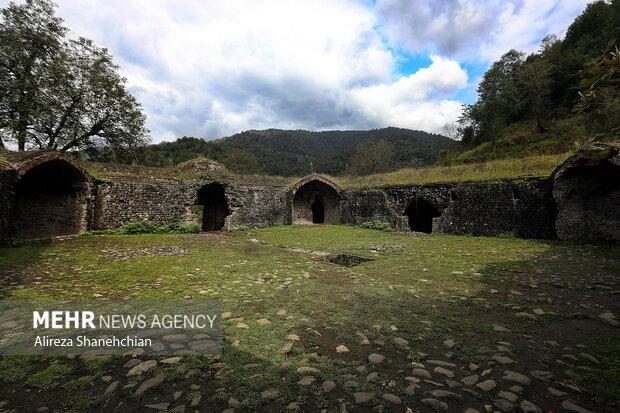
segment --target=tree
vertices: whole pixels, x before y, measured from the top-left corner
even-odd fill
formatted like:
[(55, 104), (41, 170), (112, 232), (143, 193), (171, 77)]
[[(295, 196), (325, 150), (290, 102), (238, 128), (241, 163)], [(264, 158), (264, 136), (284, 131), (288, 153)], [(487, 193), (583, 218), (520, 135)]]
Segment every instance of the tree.
[(458, 123), (453, 122), (451, 123), (446, 123), (442, 128), (442, 133), (449, 138), (456, 141), (461, 140), (462, 136), (462, 131)]
[(381, 139), (376, 141), (372, 141), (362, 145), (358, 146), (352, 158), (348, 173), (355, 175), (364, 175), (382, 172), (384, 172), (390, 169), (392, 165), (392, 149), (390, 145), (386, 140)]
[[(1, 136), (10, 141), (17, 141), (19, 151), (28, 147), (66, 151), (94, 147), (129, 148), (142, 145), (148, 141), (148, 131), (145, 127), (146, 118), (141, 106), (127, 90), (126, 80), (118, 74), (118, 67), (107, 50), (97, 47), (92, 41), (82, 38), (76, 40), (64, 39), (66, 30), (62, 25), (62, 20), (54, 16), (55, 5), (49, 0), (29, 0), (23, 5), (10, 4), (2, 12), (3, 20), (0, 26), (0, 56), (11, 56), (19, 51), (13, 60), (7, 60), (0, 70), (2, 90), (0, 97), (2, 111), (0, 119)], [(23, 37), (35, 39), (24, 44)]]
[(493, 63), (490, 69), (485, 73), (477, 90), (478, 94), (478, 101), (465, 107), (465, 118), (461, 123), (474, 125), (479, 136), (477, 140), (483, 142), (490, 141), (495, 145), (496, 139), (506, 125), (518, 118), (523, 109), (518, 82), (519, 71), (524, 61), (524, 53), (514, 50), (510, 50), (497, 61)]
[(574, 108), (579, 112), (587, 115), (589, 126), (594, 128), (604, 136), (616, 136), (620, 131), (620, 51), (613, 40), (607, 47), (602, 55), (589, 61), (581, 73), (580, 94), (581, 102)]
[(548, 103), (548, 99), (551, 83), (549, 66), (540, 55), (531, 55), (520, 69), (519, 78), (519, 86), (523, 93), (525, 106), (529, 107), (528, 111), (535, 118), (538, 130), (543, 133), (546, 129), (543, 125), (543, 119)]
[(44, 93), (41, 84), (47, 76), (46, 70), (62, 48), (62, 40), (66, 32), (61, 19), (54, 16), (54, 6), (51, 1), (37, 0), (28, 0), (21, 6), (11, 3), (5, 8), (0, 10), (0, 89), (0, 140), (4, 147), (4, 140), (16, 140), (19, 150), (25, 149), (28, 132), (33, 120), (40, 112), (40, 106), (34, 103), (41, 100)]
[(229, 169), (235, 172), (243, 174), (256, 174), (261, 172), (262, 170), (256, 156), (246, 150), (240, 149), (233, 149), (224, 159), (224, 165)]

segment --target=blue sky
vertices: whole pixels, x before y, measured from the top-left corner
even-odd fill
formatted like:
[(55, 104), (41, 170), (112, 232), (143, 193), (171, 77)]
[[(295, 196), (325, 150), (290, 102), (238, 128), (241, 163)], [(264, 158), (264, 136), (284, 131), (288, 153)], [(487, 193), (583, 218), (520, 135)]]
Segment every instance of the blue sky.
[[(75, 36), (80, 35), (90, 38), (112, 52), (133, 93), (145, 108), (153, 141), (171, 140), (182, 135), (213, 139), (249, 129), (277, 128), (321, 130), (332, 129), (363, 129), (393, 126), (440, 132), (443, 125), (459, 118), (463, 103), (473, 103), (479, 78), (493, 61), (512, 48), (529, 52), (536, 51), (543, 36), (553, 33), (562, 36), (572, 20), (583, 11), (587, 3), (583, 0), (311, 0), (304, 1), (273, 0), (59, 0), (58, 13)], [(0, 0), (0, 6), (6, 5), (8, 0)]]

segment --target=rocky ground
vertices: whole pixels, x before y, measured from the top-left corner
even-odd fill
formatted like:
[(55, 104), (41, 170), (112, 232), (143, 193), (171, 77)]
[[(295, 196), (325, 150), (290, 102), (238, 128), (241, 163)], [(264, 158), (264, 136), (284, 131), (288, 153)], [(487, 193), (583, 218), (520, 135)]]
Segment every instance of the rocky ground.
[[(116, 357), (3, 357), (0, 361), (0, 411), (160, 411), (189, 412), (296, 411), (477, 412), (618, 411), (620, 400), (620, 248), (569, 244), (551, 241), (395, 234), (347, 227), (285, 227), (220, 234), (169, 236), (123, 236), (83, 237), (0, 250), (0, 268), (3, 298), (102, 299), (147, 299), (220, 300), (222, 309), (223, 350), (219, 357), (191, 355), (191, 344), (201, 337), (175, 337), (180, 355), (146, 356), (139, 351)], [(369, 258), (362, 261), (337, 254)]]

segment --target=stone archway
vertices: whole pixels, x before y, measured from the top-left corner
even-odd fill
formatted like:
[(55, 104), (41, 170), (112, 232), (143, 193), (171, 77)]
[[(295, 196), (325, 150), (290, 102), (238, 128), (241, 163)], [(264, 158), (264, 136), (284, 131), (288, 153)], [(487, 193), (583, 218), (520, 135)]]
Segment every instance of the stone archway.
[(411, 231), (428, 233), (432, 233), (433, 223), (433, 219), (440, 216), (440, 213), (434, 205), (428, 201), (422, 198), (417, 198), (412, 200), (406, 209), (405, 212), (408, 218), (408, 225)]
[(36, 163), (21, 170), (18, 182), (15, 187), (15, 214), (14, 229), (16, 238), (21, 240), (47, 238), (56, 236), (77, 234), (87, 229), (87, 209), (89, 190), (89, 180), (85, 173), (70, 162), (61, 158), (54, 158)]
[(224, 228), (226, 218), (230, 213), (225, 194), (225, 187), (220, 183), (215, 182), (203, 186), (198, 192), (198, 201), (197, 203), (203, 207), (202, 214), (202, 231), (216, 231)]
[(341, 215), (339, 208), (340, 196), (337, 187), (332, 183), (324, 178), (317, 176), (312, 176), (301, 181), (296, 185), (293, 191), (292, 202), (292, 217), (291, 222), (294, 224), (339, 224)]

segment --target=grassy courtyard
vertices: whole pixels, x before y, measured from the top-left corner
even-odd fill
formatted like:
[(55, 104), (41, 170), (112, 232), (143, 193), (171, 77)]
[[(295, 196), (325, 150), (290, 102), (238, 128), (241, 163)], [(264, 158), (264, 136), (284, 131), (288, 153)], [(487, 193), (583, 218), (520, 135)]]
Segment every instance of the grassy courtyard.
[[(129, 368), (137, 363), (130, 357), (0, 357), (0, 410), (34, 411), (45, 406), (49, 411), (248, 411), (319, 410), (338, 411), (431, 411), (435, 410), (462, 411), (470, 407), (484, 413), (486, 404), (500, 411), (526, 410), (532, 404), (546, 410), (617, 411), (620, 401), (620, 333), (615, 316), (620, 320), (620, 249), (616, 247), (571, 244), (555, 241), (401, 234), (341, 226), (287, 227), (192, 235), (84, 236), (0, 249), (0, 283), (3, 298), (88, 299), (147, 299), (220, 300), (223, 313), (224, 345), (220, 358), (186, 356), (171, 364), (158, 363), (140, 375), (125, 377)], [(350, 268), (327, 261), (340, 252), (371, 259)], [(139, 396), (135, 390), (144, 382), (163, 373), (165, 379)]]

